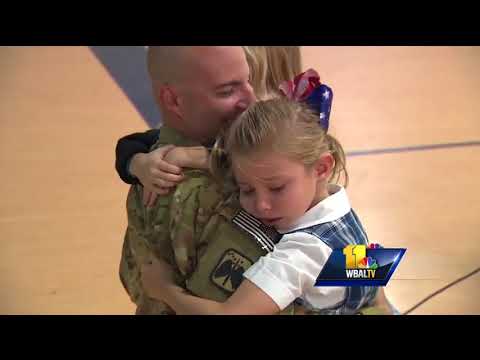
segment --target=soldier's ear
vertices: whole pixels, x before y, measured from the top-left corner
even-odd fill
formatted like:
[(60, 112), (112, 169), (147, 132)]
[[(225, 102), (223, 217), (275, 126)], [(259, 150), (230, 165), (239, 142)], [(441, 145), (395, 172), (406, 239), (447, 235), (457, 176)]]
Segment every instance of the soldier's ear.
[(175, 88), (171, 86), (165, 84), (158, 87), (158, 92), (157, 96), (163, 109), (170, 112), (175, 114), (181, 118), (181, 109), (180, 111), (181, 100)]

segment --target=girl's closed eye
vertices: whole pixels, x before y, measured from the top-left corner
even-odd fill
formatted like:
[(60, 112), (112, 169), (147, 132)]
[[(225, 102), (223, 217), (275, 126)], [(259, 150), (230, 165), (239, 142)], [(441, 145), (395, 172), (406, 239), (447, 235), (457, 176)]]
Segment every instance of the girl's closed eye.
[(253, 193), (255, 191), (251, 188), (243, 189), (241, 187), (240, 192), (243, 195), (249, 195)]
[(270, 188), (270, 191), (275, 192), (280, 192), (285, 189), (285, 185), (281, 185), (283, 186), (274, 187)]

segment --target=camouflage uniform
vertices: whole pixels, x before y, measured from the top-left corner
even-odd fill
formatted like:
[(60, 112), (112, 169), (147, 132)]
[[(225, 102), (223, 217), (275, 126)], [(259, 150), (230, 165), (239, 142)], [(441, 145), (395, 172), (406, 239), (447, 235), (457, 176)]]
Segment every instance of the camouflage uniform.
[[(143, 189), (142, 185), (132, 185), (129, 191), (127, 199), (127, 212), (128, 226), (125, 234), (120, 265), (120, 278), (124, 287), (132, 300), (137, 306), (136, 314), (157, 314), (174, 313), (171, 309), (162, 303), (147, 296), (141, 286), (140, 273), (140, 265), (148, 261), (150, 256), (156, 256), (175, 266), (171, 244), (170, 204), (175, 193), (165, 196), (158, 197), (153, 208), (146, 209), (142, 201)], [(151, 148), (154, 149), (169, 144), (180, 146), (193, 146), (198, 144), (185, 138), (173, 129), (163, 126), (157, 143)], [(181, 284), (182, 279), (180, 277), (176, 280)]]
[[(165, 260), (175, 269), (177, 284), (188, 290), (193, 295), (217, 301), (225, 301), (240, 284), (244, 271), (267, 252), (249, 234), (232, 223), (232, 218), (241, 210), (231, 183), (219, 184), (207, 173), (199, 170), (186, 170), (185, 180), (176, 187), (175, 191), (166, 196), (158, 197), (153, 208), (147, 210), (142, 202), (143, 188), (139, 185), (132, 186), (127, 197), (128, 228), (125, 235), (120, 266), (120, 278), (132, 301), (137, 304), (137, 314), (175, 314), (166, 304), (147, 297), (141, 285), (139, 266), (148, 260), (152, 255)], [(173, 129), (163, 126), (159, 139), (152, 149), (169, 144), (180, 146), (198, 146), (199, 144), (186, 139)], [(292, 304), (284, 310), (282, 314), (302, 313), (302, 308)]]
[[(250, 236), (230, 223), (230, 218), (239, 208), (238, 203), (226, 186), (219, 185), (208, 173), (198, 170), (186, 170), (185, 180), (177, 186), (174, 192), (158, 198), (153, 208), (147, 209), (142, 202), (143, 187), (139, 185), (132, 186), (128, 194), (127, 203), (128, 225), (125, 236), (120, 264), (120, 279), (132, 301), (137, 304), (137, 314), (174, 314), (173, 310), (163, 303), (147, 296), (141, 286), (140, 273), (140, 265), (155, 256), (168, 262), (176, 271), (177, 284), (187, 289), (193, 294), (201, 297), (224, 302), (239, 285), (243, 271), (265, 253)], [(176, 130), (163, 126), (159, 139), (152, 149), (169, 144), (180, 146), (198, 146), (199, 144), (184, 138)], [(216, 278), (212, 274), (222, 258), (226, 262)]]

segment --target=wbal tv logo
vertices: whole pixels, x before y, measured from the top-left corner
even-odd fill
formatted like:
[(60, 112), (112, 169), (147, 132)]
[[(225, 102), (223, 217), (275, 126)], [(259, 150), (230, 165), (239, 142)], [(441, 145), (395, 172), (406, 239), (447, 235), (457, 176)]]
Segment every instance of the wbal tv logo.
[[(375, 277), (376, 270), (378, 267), (376, 260), (372, 257), (366, 255), (367, 245), (348, 245), (343, 249), (343, 253), (345, 256), (346, 269), (345, 270), (346, 278), (374, 279)], [(375, 248), (379, 245), (371, 244), (372, 248)]]
[(390, 249), (382, 248), (377, 244), (372, 244), (368, 245), (349, 245), (342, 249), (334, 249), (316, 281), (315, 286), (385, 286), (405, 253), (406, 249)]

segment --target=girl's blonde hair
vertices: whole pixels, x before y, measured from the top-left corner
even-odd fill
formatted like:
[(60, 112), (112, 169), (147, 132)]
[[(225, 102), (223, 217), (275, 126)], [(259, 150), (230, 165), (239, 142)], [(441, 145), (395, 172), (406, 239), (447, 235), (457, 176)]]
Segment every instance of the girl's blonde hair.
[(281, 82), (291, 80), (297, 75), (302, 72), (302, 65), (300, 47), (298, 46), (243, 46), (250, 71), (250, 81), (255, 93), (259, 99), (268, 96), (281, 94), (278, 89)]
[(340, 143), (332, 136), (326, 133), (324, 129), (318, 124), (318, 115), (306, 105), (283, 98), (279, 98), (258, 102), (253, 105), (235, 120), (227, 131), (223, 134), (223, 138), (217, 143), (217, 147), (224, 146), (211, 154), (212, 173), (217, 176), (225, 176), (225, 170), (230, 170), (225, 165), (226, 160), (231, 160), (233, 156), (247, 156), (260, 151), (271, 151), (285, 155), (292, 159), (300, 161), (307, 167), (312, 166), (324, 153), (329, 152), (333, 155), (335, 162), (329, 181), (338, 182), (343, 172), (344, 178), (344, 185), (348, 186), (348, 176), (344, 151)]

